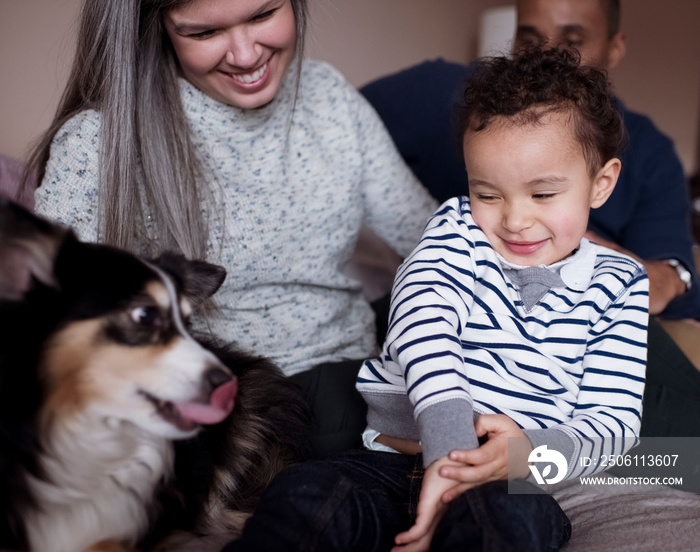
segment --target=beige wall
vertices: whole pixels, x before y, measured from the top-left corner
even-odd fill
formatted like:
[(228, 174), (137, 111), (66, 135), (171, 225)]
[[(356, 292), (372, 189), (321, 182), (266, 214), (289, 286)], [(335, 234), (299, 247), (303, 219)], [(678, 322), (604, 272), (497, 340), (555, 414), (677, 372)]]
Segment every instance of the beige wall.
[[(377, 77), (423, 60), (440, 56), (453, 61), (468, 61), (476, 55), (479, 16), (484, 8), (512, 4), (514, 0), (312, 0), (314, 23), (309, 48), (310, 55), (333, 62), (354, 85), (361, 85)], [(619, 94), (630, 108), (648, 114), (662, 131), (672, 137), (688, 175), (698, 170), (700, 122), (700, 0), (673, 0), (662, 3), (657, 0), (622, 0), (623, 28), (628, 36), (628, 55), (611, 77)]]
[[(475, 56), (479, 16), (484, 8), (512, 3), (508, 0), (309, 0), (312, 16), (308, 45), (309, 55), (329, 61), (338, 67), (354, 85), (360, 85), (382, 75), (430, 58), (440, 57), (465, 63)], [(658, 0), (623, 0), (623, 25), (629, 37), (627, 59), (612, 77), (618, 91), (630, 107), (649, 114), (661, 129), (673, 138), (688, 174), (697, 169), (698, 135), (700, 108), (700, 35), (696, 28), (700, 18), (700, 3), (696, 0), (673, 0), (662, 5), (672, 9), (662, 10)], [(73, 49), (73, 23), (81, 0), (0, 0), (0, 152), (22, 158), (30, 142), (49, 124), (67, 74), (67, 68)]]
[(630, 108), (650, 115), (660, 129), (673, 138), (687, 174), (700, 170), (700, 45), (700, 0), (622, 0), (623, 18), (623, 27), (628, 37), (626, 58), (612, 76), (620, 96)]
[(50, 122), (68, 74), (68, 67), (74, 48), (73, 25), (81, 0), (0, 0), (0, 153), (20, 158), (24, 155), (29, 143), (36, 139)]
[(352, 83), (359, 86), (374, 78), (414, 64), (421, 60), (440, 57), (453, 61), (464, 62), (469, 60), (476, 44), (478, 21), (478, 15), (484, 7), (494, 3), (487, 0), (309, 0), (312, 21), (307, 48), (308, 56), (330, 61), (339, 68)]

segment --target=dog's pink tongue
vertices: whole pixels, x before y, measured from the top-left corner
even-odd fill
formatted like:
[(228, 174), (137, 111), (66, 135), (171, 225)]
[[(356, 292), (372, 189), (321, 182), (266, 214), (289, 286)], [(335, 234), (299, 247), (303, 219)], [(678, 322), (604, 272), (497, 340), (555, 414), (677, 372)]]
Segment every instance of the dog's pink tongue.
[(182, 417), (191, 421), (201, 424), (215, 424), (220, 422), (226, 418), (234, 408), (236, 395), (238, 390), (237, 380), (234, 376), (232, 380), (216, 388), (211, 395), (209, 404), (196, 403), (192, 402), (188, 403), (176, 403), (176, 406)]

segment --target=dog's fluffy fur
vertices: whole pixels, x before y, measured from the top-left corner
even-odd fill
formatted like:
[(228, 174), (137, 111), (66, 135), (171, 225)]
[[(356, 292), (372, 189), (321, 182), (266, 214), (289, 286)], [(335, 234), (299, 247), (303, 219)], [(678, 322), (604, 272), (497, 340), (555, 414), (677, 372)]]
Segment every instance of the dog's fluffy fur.
[(189, 314), (217, 290), (226, 275), (221, 267), (168, 254), (149, 261), (108, 246), (82, 243), (70, 232), (0, 198), (0, 550), (64, 551), (172, 548), (197, 536), (195, 550), (214, 549), (237, 534), (271, 478), (285, 466), (307, 455), (308, 412), (297, 388), (266, 360), (193, 337), (186, 327)]

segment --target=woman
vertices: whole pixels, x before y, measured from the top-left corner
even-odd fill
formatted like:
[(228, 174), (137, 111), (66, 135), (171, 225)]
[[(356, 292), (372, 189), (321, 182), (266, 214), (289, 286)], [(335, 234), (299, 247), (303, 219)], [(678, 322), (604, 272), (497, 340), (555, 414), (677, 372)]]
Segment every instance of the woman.
[(216, 297), (217, 309), (198, 325), (248, 350), (271, 358), (300, 383), (316, 413), (319, 452), (323, 454), (357, 445), (364, 426), (364, 404), (353, 388), (360, 362), (375, 351), (373, 311), (361, 293), (360, 284), (343, 273), (363, 224), (369, 227), (402, 255), (410, 253), (436, 204), (404, 164), (374, 111), (336, 71), (324, 63), (301, 60), (307, 16), (305, 0), (87, 0), (84, 5), (73, 71), (57, 115), (33, 159), (42, 183), (36, 194), (36, 211), (73, 227), (84, 240), (103, 241), (151, 255), (168, 248), (224, 265), (229, 276)]

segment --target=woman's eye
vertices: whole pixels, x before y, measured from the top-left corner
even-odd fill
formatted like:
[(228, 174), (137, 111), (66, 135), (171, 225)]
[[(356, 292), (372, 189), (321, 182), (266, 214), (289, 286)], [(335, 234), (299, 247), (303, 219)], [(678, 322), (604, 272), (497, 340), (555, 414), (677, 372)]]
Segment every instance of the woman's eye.
[(269, 18), (270, 17), (277, 11), (277, 9), (273, 9), (257, 15), (252, 18), (252, 21), (262, 21)]
[(215, 31), (213, 29), (209, 29), (207, 30), (195, 33), (188, 35), (189, 38), (193, 38), (197, 39), (206, 38), (213, 35)]
[(553, 198), (557, 194), (551, 193), (540, 193), (536, 194), (533, 194), (533, 198), (536, 199), (549, 199)]
[(132, 321), (139, 325), (148, 326), (152, 326), (156, 324), (158, 320), (158, 308), (151, 306), (140, 306), (131, 310), (129, 314)]

